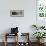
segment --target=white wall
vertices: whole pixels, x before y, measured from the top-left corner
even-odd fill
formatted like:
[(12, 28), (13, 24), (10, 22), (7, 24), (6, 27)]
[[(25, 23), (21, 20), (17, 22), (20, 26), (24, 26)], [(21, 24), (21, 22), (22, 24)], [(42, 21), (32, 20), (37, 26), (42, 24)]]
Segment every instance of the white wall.
[[(32, 31), (30, 27), (32, 24), (36, 24), (36, 0), (0, 0), (0, 34), (1, 34), (7, 31), (8, 33), (7, 29), (9, 29), (9, 28), (18, 26), (19, 27), (19, 31), (22, 32), (30, 32), (30, 35)], [(19, 9), (23, 9), (24, 11), (24, 17), (11, 17), (10, 14), (10, 10), (18, 10)]]

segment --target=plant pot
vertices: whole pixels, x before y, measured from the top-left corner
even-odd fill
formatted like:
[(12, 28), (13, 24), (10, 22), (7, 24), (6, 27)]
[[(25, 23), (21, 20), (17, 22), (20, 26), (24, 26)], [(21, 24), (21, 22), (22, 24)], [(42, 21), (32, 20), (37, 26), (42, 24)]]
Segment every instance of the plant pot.
[(37, 39), (37, 41), (39, 44), (43, 43), (45, 39)]
[(40, 43), (40, 39), (37, 39), (37, 43)]
[(44, 43), (44, 40), (46, 39), (40, 39), (40, 43)]

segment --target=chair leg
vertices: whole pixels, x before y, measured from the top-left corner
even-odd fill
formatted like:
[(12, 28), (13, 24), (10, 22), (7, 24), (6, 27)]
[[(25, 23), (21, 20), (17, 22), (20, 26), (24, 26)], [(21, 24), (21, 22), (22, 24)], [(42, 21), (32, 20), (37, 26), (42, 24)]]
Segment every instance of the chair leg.
[(7, 46), (7, 43), (5, 41), (5, 46)]
[(5, 40), (4, 43), (5, 41), (5, 46), (7, 46), (7, 34), (5, 34)]

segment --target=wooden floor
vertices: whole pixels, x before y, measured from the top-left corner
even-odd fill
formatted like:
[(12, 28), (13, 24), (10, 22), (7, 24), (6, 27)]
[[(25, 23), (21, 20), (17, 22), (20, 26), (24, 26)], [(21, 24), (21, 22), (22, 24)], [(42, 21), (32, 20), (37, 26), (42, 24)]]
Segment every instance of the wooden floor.
[[(9, 42), (7, 46), (15, 46), (15, 43), (10, 42), (10, 44)], [(32, 42), (31, 44), (30, 42), (30, 46), (37, 46), (37, 43)], [(4, 46), (4, 45), (3, 41), (2, 44), (0, 41), (0, 46)], [(42, 46), (46, 46), (46, 43), (42, 44), (44, 45), (40, 45)], [(24, 46), (25, 46), (25, 45), (24, 44)]]

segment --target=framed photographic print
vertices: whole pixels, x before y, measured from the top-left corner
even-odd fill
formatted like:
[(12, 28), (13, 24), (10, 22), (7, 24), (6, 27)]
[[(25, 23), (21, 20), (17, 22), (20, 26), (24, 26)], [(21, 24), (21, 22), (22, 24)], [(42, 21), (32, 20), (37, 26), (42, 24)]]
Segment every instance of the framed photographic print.
[(36, 23), (39, 25), (45, 25), (46, 21), (46, 0), (37, 0), (37, 5), (36, 3), (37, 10), (36, 19)]
[(43, 17), (43, 18), (46, 17), (46, 0), (37, 0), (37, 14), (40, 18)]
[(24, 10), (11, 10), (10, 12), (10, 16), (15, 17), (24, 17)]

